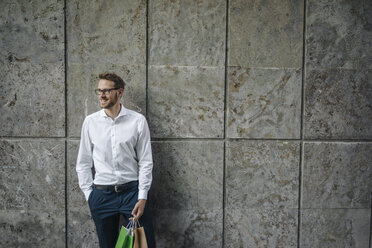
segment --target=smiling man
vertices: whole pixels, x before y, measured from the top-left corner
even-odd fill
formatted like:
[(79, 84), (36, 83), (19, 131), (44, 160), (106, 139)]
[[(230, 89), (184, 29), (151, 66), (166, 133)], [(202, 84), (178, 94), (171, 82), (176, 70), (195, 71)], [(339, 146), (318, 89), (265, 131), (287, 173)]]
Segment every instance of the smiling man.
[[(79, 180), (79, 185), (84, 194), (90, 208), (91, 214), (95, 224), (101, 248), (114, 247), (118, 238), (120, 213), (124, 215), (127, 220), (138, 219), (145, 230), (148, 247), (155, 247), (155, 244), (151, 213), (146, 203), (147, 196), (152, 180), (152, 167), (153, 167), (149, 128), (145, 117), (141, 114), (125, 108), (120, 102), (124, 91), (125, 83), (120, 77), (113, 73), (104, 73), (99, 75), (98, 87), (95, 91), (99, 99), (101, 110), (86, 117), (83, 123), (79, 150), (76, 167)], [(93, 165), (96, 173), (93, 180), (92, 169)]]

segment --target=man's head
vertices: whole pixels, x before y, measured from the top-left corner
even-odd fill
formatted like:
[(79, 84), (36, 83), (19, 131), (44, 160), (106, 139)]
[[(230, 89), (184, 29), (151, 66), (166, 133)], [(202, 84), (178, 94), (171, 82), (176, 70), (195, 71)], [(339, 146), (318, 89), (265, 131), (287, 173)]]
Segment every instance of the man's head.
[(98, 87), (96, 90), (97, 95), (98, 93), (101, 108), (110, 108), (117, 104), (119, 105), (120, 103), (120, 99), (123, 94), (125, 83), (119, 76), (113, 73), (101, 73), (103, 74), (99, 74), (99, 80)]

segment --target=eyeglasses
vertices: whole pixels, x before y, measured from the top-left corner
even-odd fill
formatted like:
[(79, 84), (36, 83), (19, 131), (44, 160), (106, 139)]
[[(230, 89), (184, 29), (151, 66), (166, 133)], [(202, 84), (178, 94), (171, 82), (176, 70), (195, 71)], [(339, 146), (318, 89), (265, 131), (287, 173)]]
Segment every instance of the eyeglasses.
[(96, 94), (97, 95), (106, 94), (104, 95), (109, 94), (111, 94), (109, 93), (113, 90), (121, 89), (119, 88), (108, 88), (110, 89), (106, 89), (100, 90), (102, 89), (96, 89), (94, 90)]

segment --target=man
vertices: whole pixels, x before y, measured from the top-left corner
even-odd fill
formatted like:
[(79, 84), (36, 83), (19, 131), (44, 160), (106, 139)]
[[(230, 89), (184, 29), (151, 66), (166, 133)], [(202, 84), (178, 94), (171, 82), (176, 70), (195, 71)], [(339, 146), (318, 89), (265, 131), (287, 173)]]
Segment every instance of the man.
[[(95, 224), (101, 248), (114, 247), (118, 237), (120, 213), (128, 220), (139, 220), (145, 230), (148, 247), (155, 247), (154, 235), (150, 210), (146, 204), (147, 195), (152, 181), (152, 157), (150, 139), (150, 134), (147, 122), (143, 115), (125, 108), (119, 101), (124, 91), (125, 83), (120, 77), (113, 73), (105, 73), (99, 75), (98, 87), (95, 91), (99, 98), (101, 110), (86, 117), (83, 123), (79, 150), (76, 167), (80, 187), (84, 194), (90, 208), (91, 214)], [(93, 181), (92, 169), (93, 164), (96, 173)]]

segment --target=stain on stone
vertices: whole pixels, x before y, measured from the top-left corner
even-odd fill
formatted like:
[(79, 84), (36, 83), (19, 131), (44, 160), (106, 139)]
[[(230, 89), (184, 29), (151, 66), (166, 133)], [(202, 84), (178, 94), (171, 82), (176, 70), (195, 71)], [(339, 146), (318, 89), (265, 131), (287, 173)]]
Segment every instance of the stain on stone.
[(177, 67), (172, 67), (172, 69), (175, 75), (178, 75), (179, 73), (179, 71)]
[(10, 107), (14, 106), (17, 100), (17, 95), (15, 92), (14, 97), (14, 99), (13, 100), (9, 102), (7, 106)]
[(283, 76), (282, 81), (284, 84), (288, 82), (288, 81), (291, 77), (291, 75), (289, 74), (287, 74)]
[(40, 32), (40, 33), (45, 41), (49, 41), (50, 38), (49, 37), (45, 32)]
[(22, 58), (18, 58), (15, 56), (13, 56), (14, 60), (16, 60), (18, 62), (25, 62), (29, 61), (29, 58), (28, 57)]

